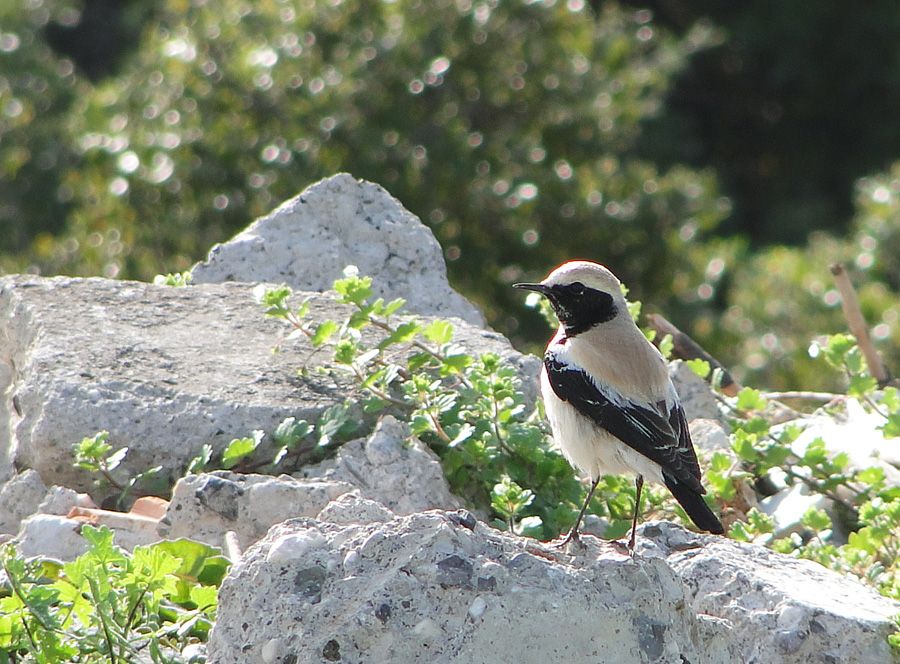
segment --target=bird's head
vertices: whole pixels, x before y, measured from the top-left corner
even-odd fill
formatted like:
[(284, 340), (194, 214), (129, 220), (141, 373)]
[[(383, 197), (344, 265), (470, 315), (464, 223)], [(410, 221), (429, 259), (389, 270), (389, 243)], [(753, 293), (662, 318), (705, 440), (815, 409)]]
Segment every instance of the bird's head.
[(605, 266), (589, 261), (570, 261), (556, 268), (541, 283), (516, 283), (514, 287), (538, 292), (548, 298), (568, 337), (574, 336), (600, 324), (614, 320), (619, 315), (628, 315), (619, 280)]

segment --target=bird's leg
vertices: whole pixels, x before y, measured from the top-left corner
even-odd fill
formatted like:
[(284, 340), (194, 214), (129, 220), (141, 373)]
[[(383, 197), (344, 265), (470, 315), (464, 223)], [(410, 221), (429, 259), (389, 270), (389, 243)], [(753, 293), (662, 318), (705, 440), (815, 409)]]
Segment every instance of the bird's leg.
[(578, 515), (575, 523), (564, 540), (558, 546), (561, 548), (572, 542), (580, 543), (580, 540), (578, 530), (584, 515), (592, 498), (594, 492), (600, 480), (600, 475), (592, 482), (591, 487), (587, 494), (585, 501)]
[(643, 484), (643, 475), (638, 474), (635, 479), (635, 485), (636, 489), (631, 534), (628, 546), (629, 551), (633, 553), (634, 551), (636, 539), (636, 530), (640, 509), (640, 501)]

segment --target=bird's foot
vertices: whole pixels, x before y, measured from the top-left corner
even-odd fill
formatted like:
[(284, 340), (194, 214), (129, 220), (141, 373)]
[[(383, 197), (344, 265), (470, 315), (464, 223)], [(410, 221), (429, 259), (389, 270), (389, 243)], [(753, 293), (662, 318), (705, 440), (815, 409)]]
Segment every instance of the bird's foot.
[(565, 549), (571, 542), (582, 548), (586, 548), (586, 545), (582, 541), (576, 528), (573, 528), (562, 541), (554, 545), (554, 548)]
[(626, 555), (634, 559), (637, 555), (635, 548), (635, 542), (634, 538), (630, 538), (628, 541), (622, 540), (613, 540), (611, 543), (616, 552), (622, 555)]

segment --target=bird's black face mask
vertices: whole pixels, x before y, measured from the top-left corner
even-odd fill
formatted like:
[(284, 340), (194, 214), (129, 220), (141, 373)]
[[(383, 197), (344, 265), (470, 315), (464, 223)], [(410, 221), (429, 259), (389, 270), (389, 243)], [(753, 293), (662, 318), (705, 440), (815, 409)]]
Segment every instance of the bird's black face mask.
[(532, 284), (524, 283), (514, 284), (514, 287), (538, 292), (547, 297), (565, 330), (566, 336), (571, 337), (586, 331), (599, 324), (612, 320), (617, 314), (617, 308), (612, 296), (603, 291), (587, 287), (579, 281), (570, 284), (549, 286), (542, 284)]

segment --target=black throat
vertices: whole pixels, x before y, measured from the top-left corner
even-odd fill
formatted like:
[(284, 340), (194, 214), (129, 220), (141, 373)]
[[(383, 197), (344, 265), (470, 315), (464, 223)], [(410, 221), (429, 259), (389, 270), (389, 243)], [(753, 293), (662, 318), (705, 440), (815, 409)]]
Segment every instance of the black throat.
[(618, 309), (611, 295), (602, 291), (586, 287), (578, 283), (561, 286), (553, 286), (547, 295), (565, 331), (566, 337), (570, 338), (587, 331), (598, 325), (612, 320), (618, 313)]

